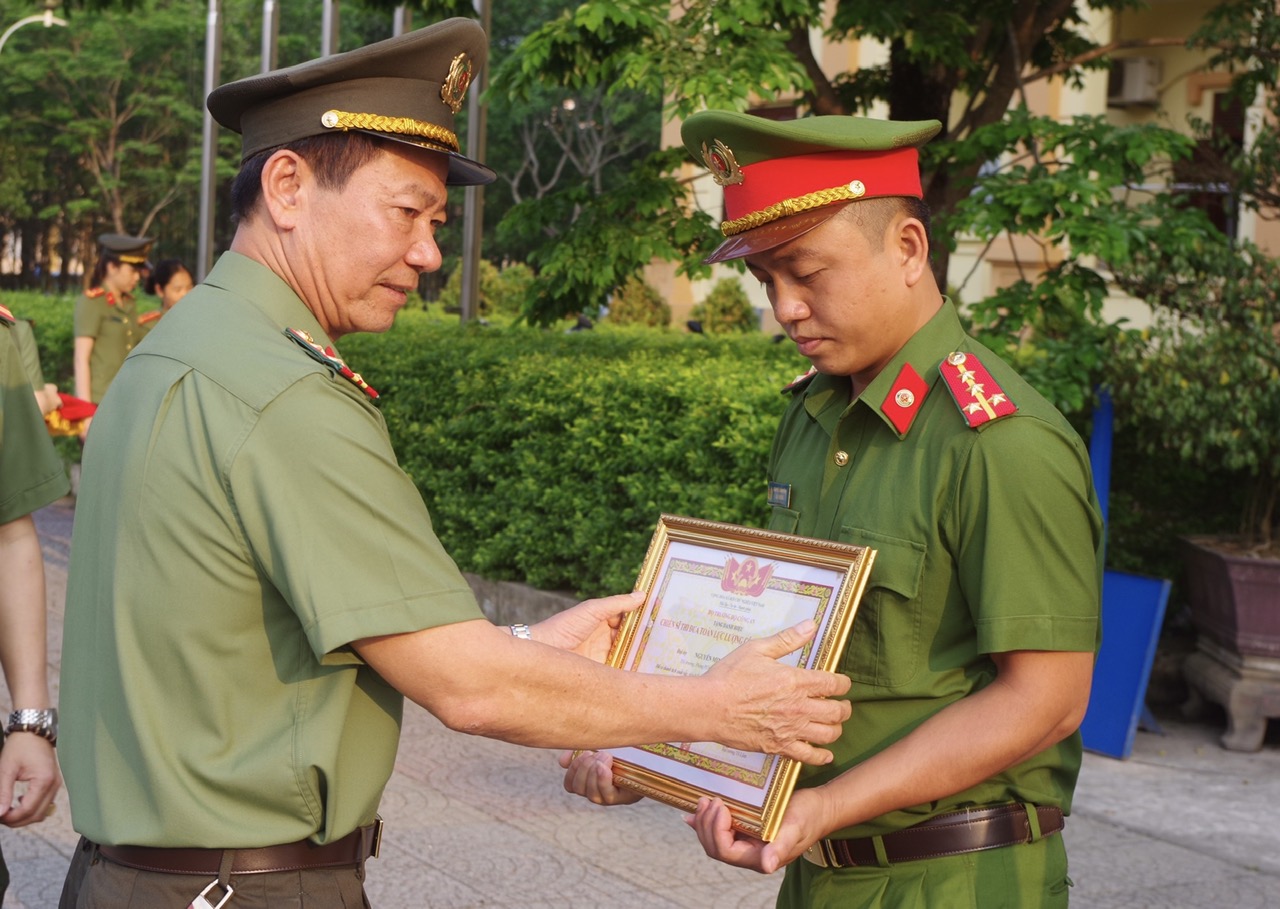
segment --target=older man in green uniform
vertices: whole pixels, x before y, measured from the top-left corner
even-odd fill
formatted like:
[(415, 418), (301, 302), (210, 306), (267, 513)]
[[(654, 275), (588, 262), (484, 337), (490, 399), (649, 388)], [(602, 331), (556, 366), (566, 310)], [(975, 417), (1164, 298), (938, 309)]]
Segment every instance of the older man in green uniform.
[(371, 386), (342, 360), (333, 343), (348, 332), (387, 330), (421, 274), (442, 264), (433, 234), (445, 219), (448, 186), (488, 182), (494, 173), (460, 154), (452, 123), (487, 47), (479, 25), (460, 18), (344, 54), (223, 86), (207, 102), (218, 122), (242, 134), (245, 161), (232, 190), (236, 233), (231, 247), (186, 304), (168, 314), (123, 365), (87, 442), (72, 548), (63, 667), (64, 765), (76, 829), (83, 835), (64, 888), (62, 906), (205, 906), (231, 897), (231, 908), (294, 904), (302, 892), (313, 907), (363, 905), (364, 861), (375, 847), (378, 799), (391, 772), (406, 694), (455, 729), (545, 748), (706, 739), (822, 762), (844, 719), (847, 679), (785, 667), (776, 660), (812, 634), (804, 625), (740, 649), (701, 679), (672, 679), (611, 670), (584, 656), (603, 657), (621, 611), (639, 604), (634, 595), (587, 602), (535, 626), (498, 629), (483, 618), (465, 581), (434, 535), (423, 500), (396, 460)]
[[(12, 702), (0, 755), (0, 823), (14, 828), (42, 821), (51, 811), (60, 780), (53, 749), (57, 736), (57, 714), (50, 701), (47, 672), (45, 580), (40, 545), (31, 513), (65, 495), (69, 488), (65, 470), (50, 441), (12, 333), (16, 321), (6, 308), (0, 305), (0, 664)], [(0, 855), (0, 904), (10, 880)], [(20, 782), (26, 789), (19, 798), (15, 785)]]
[[(1086, 708), (1099, 633), (1102, 527), (1084, 446), (1062, 416), (998, 357), (968, 337), (929, 269), (928, 212), (922, 202), (916, 149), (939, 131), (939, 124), (825, 116), (778, 122), (733, 112), (702, 112), (683, 124), (684, 143), (725, 189), (725, 241), (707, 261), (741, 259), (764, 286), (779, 323), (814, 368), (795, 382), (769, 458), (768, 495), (771, 529), (873, 547), (878, 554), (840, 669), (851, 678), (853, 711), (828, 767), (804, 769), (776, 839), (767, 844), (732, 833), (724, 804), (705, 800), (691, 821), (705, 850), (717, 859), (767, 872), (787, 866), (778, 906), (853, 909), (857, 907), (1055, 907), (1067, 904), (1067, 863), (1061, 835), (1082, 757), (1078, 727)], [(565, 785), (604, 803), (630, 800), (611, 785), (606, 757), (590, 755), (571, 766)]]

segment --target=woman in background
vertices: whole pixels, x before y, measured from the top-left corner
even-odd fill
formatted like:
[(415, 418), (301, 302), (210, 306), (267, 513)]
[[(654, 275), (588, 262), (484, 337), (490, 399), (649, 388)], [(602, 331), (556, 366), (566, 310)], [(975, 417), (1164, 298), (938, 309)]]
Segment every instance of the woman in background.
[(134, 290), (139, 282), (141, 266), (145, 265), (152, 239), (113, 234), (99, 236), (100, 256), (92, 275), (89, 288), (76, 304), (74, 320), (74, 364), (75, 396), (98, 404), (126, 356), (146, 333), (139, 327)]
[(180, 260), (171, 258), (160, 261), (151, 272), (144, 285), (147, 293), (159, 297), (162, 309), (143, 314), (139, 320), (148, 330), (192, 288), (194, 284), (191, 274)]

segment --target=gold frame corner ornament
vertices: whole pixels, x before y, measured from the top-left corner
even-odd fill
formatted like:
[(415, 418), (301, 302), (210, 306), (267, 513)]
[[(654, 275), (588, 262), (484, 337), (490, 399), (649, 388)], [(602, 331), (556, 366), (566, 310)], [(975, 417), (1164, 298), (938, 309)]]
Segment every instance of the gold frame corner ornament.
[(473, 69), (471, 59), (467, 53), (463, 52), (454, 57), (440, 91), (441, 99), (455, 115), (460, 112), (464, 99), (473, 77)]

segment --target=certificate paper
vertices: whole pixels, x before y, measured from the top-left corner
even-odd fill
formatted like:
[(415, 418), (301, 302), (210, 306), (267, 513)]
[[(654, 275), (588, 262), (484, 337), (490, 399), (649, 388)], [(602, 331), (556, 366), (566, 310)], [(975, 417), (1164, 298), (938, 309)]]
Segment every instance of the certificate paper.
[[(663, 514), (652, 540), (636, 588), (647, 593), (644, 606), (627, 617), (610, 654), (609, 665), (628, 670), (667, 675), (701, 675), (742, 643), (771, 635), (811, 617), (819, 627), (814, 641), (780, 660), (788, 665), (832, 671), (843, 651), (876, 552), (867, 548)], [(775, 835), (799, 771), (799, 763), (788, 758), (738, 751), (712, 742), (681, 742), (612, 750), (615, 783), (691, 812), (701, 796), (719, 797), (729, 806), (735, 827), (767, 841)]]

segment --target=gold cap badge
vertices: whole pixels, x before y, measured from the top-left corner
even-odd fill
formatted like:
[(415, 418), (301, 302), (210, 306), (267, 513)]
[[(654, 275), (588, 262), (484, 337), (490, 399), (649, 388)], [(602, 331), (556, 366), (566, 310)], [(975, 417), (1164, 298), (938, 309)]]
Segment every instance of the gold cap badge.
[(465, 53), (460, 53), (452, 60), (448, 74), (441, 88), (441, 99), (451, 110), (455, 115), (459, 112), (462, 106), (464, 98), (473, 78), (473, 69), (470, 57)]
[(704, 142), (701, 147), (702, 158), (717, 184), (723, 186), (736, 185), (744, 182), (744, 177), (732, 150), (719, 139), (713, 139), (710, 147)]

